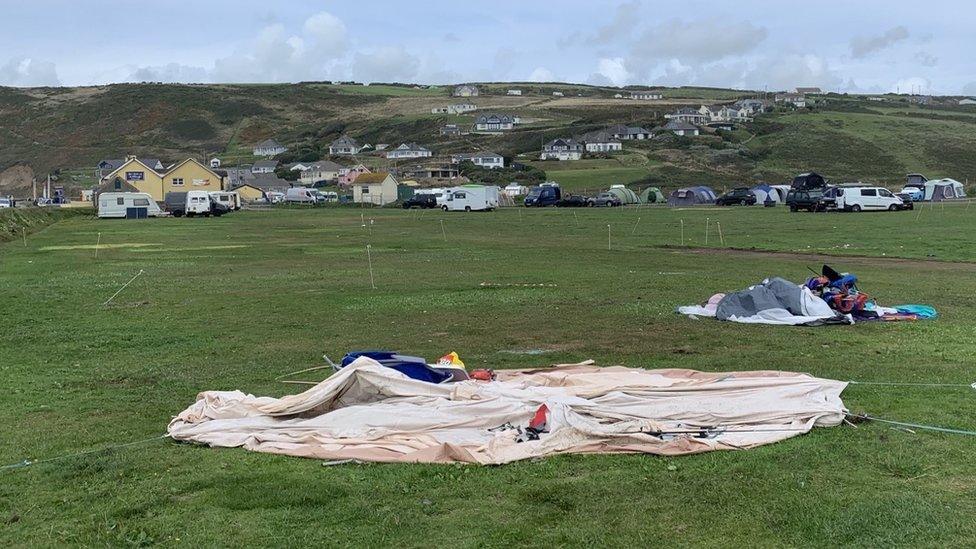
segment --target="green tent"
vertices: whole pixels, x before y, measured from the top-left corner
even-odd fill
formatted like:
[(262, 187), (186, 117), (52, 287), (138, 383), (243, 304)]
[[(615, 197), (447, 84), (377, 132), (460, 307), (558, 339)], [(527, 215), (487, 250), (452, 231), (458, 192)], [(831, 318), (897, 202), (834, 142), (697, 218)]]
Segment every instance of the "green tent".
[(639, 203), (639, 199), (636, 193), (635, 193), (630, 189), (622, 185), (614, 185), (606, 192), (613, 194), (619, 198), (622, 204), (626, 205), (629, 204), (635, 204)]
[(666, 199), (658, 187), (647, 187), (639, 194), (640, 202), (644, 204), (659, 203), (664, 203)]

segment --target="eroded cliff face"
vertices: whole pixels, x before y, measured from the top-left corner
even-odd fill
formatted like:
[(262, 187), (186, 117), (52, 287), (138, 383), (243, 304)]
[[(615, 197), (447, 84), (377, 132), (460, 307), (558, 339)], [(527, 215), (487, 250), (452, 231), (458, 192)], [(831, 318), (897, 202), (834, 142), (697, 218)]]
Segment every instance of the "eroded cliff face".
[(6, 196), (11, 195), (17, 198), (31, 198), (31, 184), (34, 178), (34, 171), (30, 166), (22, 164), (18, 164), (0, 171), (0, 196)]

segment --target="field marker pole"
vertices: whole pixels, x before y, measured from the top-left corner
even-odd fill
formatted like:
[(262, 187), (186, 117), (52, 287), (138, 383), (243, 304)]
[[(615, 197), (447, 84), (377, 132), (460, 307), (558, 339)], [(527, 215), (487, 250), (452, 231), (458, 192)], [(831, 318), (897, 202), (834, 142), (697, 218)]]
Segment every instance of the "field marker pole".
[(640, 220), (640, 217), (637, 217), (637, 219), (632, 230), (632, 235), (636, 233), (635, 232)]
[(97, 259), (97, 255), (100, 244), (100, 231), (97, 236), (96, 247), (95, 245), (94, 254), (94, 259)]
[(24, 247), (27, 247), (26, 230), (25, 226), (24, 228), (23, 226), (22, 231), (23, 235)]
[(364, 215), (365, 214), (361, 213), (361, 226), (366, 229), (366, 225)]
[(921, 204), (918, 209), (915, 220), (917, 222), (919, 219), (923, 209), (924, 208), (924, 204)]
[(709, 228), (709, 224), (710, 218), (706, 217), (705, 236), (704, 241), (704, 245), (707, 246), (708, 244)]
[(573, 213), (575, 221), (577, 227), (579, 227), (578, 217), (576, 212), (574, 209)]
[(720, 222), (716, 221), (718, 222), (716, 222), (720, 238), (720, 242), (723, 247), (724, 245), (724, 236), (721, 227)]
[(683, 248), (684, 244), (684, 223), (683, 219), (680, 219), (680, 226), (681, 228), (680, 233), (681, 237), (680, 244)]
[(609, 224), (607, 225), (608, 231), (608, 250), (611, 250), (611, 225)]
[(369, 236), (372, 237), (372, 230), (374, 222), (374, 219), (371, 218), (369, 224)]
[(129, 285), (137, 278), (144, 273), (144, 270), (140, 270), (134, 277), (127, 282), (114, 294), (105, 302), (101, 305), (106, 306), (117, 296)]
[[(521, 226), (522, 220), (522, 209), (520, 208), (518, 209), (519, 215), (519, 220)], [(574, 213), (575, 215), (575, 212)]]
[(377, 289), (375, 285), (373, 271), (371, 261), (371, 245), (367, 243), (366, 248), (368, 261), (368, 265), (370, 277), (371, 286), (373, 290)]
[(441, 225), (443, 238), (445, 242), (447, 242), (446, 231), (443, 219), (441, 219), (440, 222)]

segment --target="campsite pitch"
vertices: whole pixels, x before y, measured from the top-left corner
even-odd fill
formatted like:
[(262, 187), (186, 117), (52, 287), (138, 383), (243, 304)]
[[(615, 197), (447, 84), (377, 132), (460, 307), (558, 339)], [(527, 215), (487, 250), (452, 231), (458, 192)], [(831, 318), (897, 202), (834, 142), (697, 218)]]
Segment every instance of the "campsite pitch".
[[(976, 240), (976, 209), (954, 204), (917, 211), (873, 214), (790, 214), (783, 208), (741, 208), (675, 211), (664, 208), (505, 210), (482, 214), (335, 209), (247, 212), (211, 219), (159, 219), (131, 222), (71, 217), (19, 241), (0, 243), (1, 371), (7, 385), (0, 409), (4, 437), (0, 465), (67, 457), (0, 471), (0, 541), (7, 545), (124, 544), (532, 545), (644, 545), (664, 539), (706, 545), (972, 545), (976, 540), (976, 471), (971, 462), (976, 437), (899, 429), (876, 423), (829, 428), (757, 449), (669, 458), (642, 455), (564, 456), (497, 467), (351, 464), (324, 467), (321, 461), (181, 444), (154, 437), (203, 390), (223, 389), (278, 396), (298, 391), (274, 378), (359, 348), (387, 348), (431, 358), (456, 350), (469, 367), (515, 368), (594, 359), (601, 365), (722, 371), (764, 369), (797, 371), (837, 380), (971, 384), (976, 378)], [(882, 302), (931, 303), (941, 315), (934, 321), (809, 328), (754, 326), (688, 319), (672, 309), (776, 275), (799, 282), (824, 262), (859, 275), (861, 288)], [(918, 423), (976, 430), (976, 391), (970, 388), (852, 385), (841, 396), (849, 410)], [(101, 304), (142, 271), (107, 307)], [(92, 454), (83, 452), (132, 442), (138, 443)]]

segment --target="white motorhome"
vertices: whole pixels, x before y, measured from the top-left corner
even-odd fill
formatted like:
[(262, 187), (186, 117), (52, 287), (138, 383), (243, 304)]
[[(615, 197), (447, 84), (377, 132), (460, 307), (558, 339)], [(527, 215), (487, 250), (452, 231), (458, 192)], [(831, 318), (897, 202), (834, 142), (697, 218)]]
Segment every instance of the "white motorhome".
[(241, 210), (241, 199), (239, 194), (235, 191), (214, 191), (209, 193), (214, 201), (225, 206), (232, 211)]
[(160, 216), (164, 213), (148, 193), (126, 192), (104, 192), (98, 196), (98, 218), (120, 218), (135, 219)]
[(444, 201), (441, 207), (445, 211), (490, 211), (498, 207), (499, 197), (499, 190), (498, 186), (465, 185), (446, 189), (444, 193)]
[(312, 190), (306, 187), (294, 187), (287, 189), (283, 202), (290, 203), (298, 203), (315, 204), (317, 201), (316, 195), (312, 191)]
[(436, 202), (439, 207), (443, 207), (445, 205), (446, 193), (446, 189), (440, 188), (429, 188), (425, 189), (417, 189), (414, 194), (430, 194), (435, 196)]

